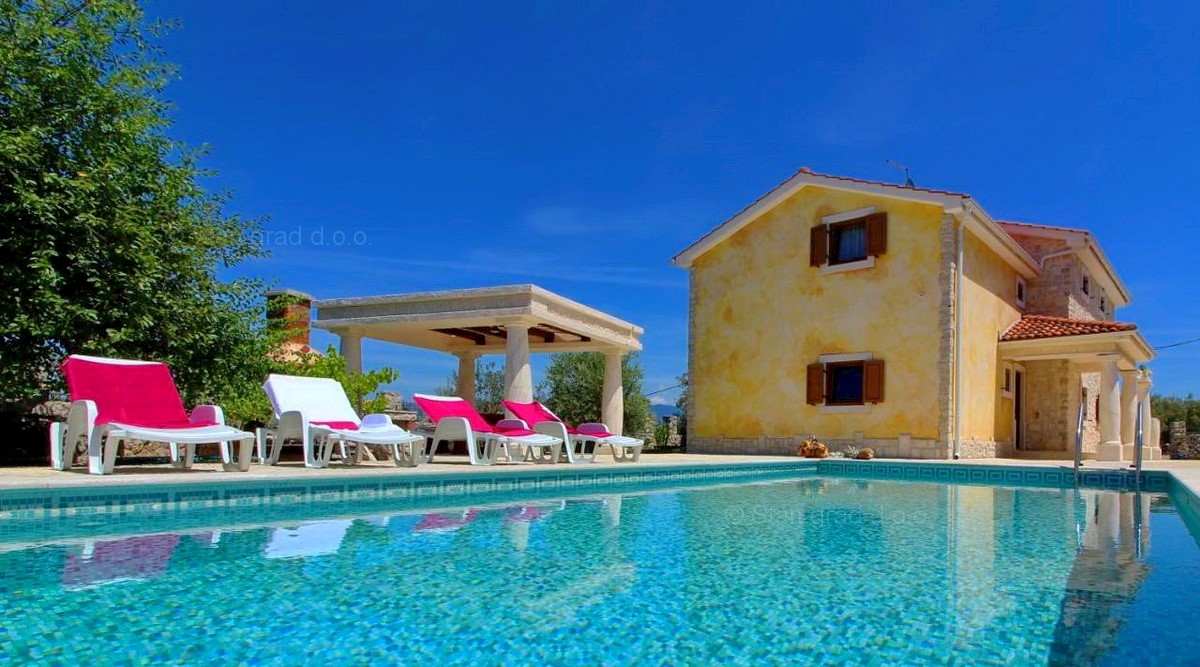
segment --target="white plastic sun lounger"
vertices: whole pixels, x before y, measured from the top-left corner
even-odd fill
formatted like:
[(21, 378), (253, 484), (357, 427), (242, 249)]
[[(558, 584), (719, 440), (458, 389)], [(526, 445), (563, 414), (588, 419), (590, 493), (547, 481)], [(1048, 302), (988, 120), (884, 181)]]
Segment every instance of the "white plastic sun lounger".
[[(516, 461), (510, 448), (524, 446), (536, 462), (543, 463), (555, 463), (565, 442), (560, 438), (534, 432), (518, 420), (501, 420), (495, 425), (488, 424), (476, 410), (462, 398), (414, 394), (414, 401), (436, 425), (433, 431), (422, 433), (431, 440), (427, 456), (430, 462), (440, 442), (461, 440), (466, 442), (469, 459), (472, 465), (489, 465), (495, 462), (500, 449), (504, 450), (509, 461)], [(540, 455), (533, 456), (535, 449)]]
[[(119, 445), (124, 439), (168, 443), (172, 464), (179, 468), (190, 468), (193, 464), (196, 444), (219, 444), (223, 468), (227, 471), (248, 471), (254, 434), (225, 425), (223, 412), (218, 405), (200, 405), (187, 414), (167, 364), (163, 363), (76, 355), (69, 355), (62, 365), (72, 402), (65, 422), (50, 424), (50, 445), (52, 466), (60, 471), (70, 469), (78, 442), (85, 442), (88, 450), (89, 470), (92, 474), (110, 474), (113, 470)], [(234, 458), (233, 442), (240, 442), (238, 456)]]
[(425, 440), (393, 424), (389, 416), (382, 414), (370, 414), (360, 419), (339, 382), (329, 378), (302, 377), (271, 374), (263, 386), (272, 404), (276, 422), (274, 427), (258, 429), (257, 439), (259, 460), (268, 466), (277, 464), (282, 447), (287, 441), (296, 441), (303, 447), (305, 465), (313, 469), (328, 466), (335, 443), (339, 447), (342, 458), (347, 462), (360, 463), (364, 445), (390, 446), (395, 465), (412, 467), (420, 463), (420, 446)]
[[(601, 445), (608, 445), (616, 462), (637, 462), (644, 447), (644, 440), (615, 434), (609, 431), (606, 425), (598, 422), (581, 424), (577, 427), (572, 427), (561, 419), (547, 407), (539, 402), (526, 403), (511, 401), (503, 401), (504, 406), (530, 428), (540, 433), (550, 434), (567, 440), (571, 444), (565, 449), (569, 463), (594, 462)], [(591, 452), (587, 451), (590, 444)]]

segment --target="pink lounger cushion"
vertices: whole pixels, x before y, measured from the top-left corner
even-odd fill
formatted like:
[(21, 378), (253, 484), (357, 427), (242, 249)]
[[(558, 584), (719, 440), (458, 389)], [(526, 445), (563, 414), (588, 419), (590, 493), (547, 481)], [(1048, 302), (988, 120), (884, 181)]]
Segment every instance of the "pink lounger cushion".
[(496, 427), (487, 423), (471, 405), (464, 400), (459, 398), (431, 400), (414, 395), (414, 400), (432, 421), (436, 423), (447, 417), (465, 418), (473, 431), (484, 433), (493, 433), (504, 436), (519, 437), (539, 435), (530, 429)]
[(579, 434), (599, 438), (607, 438), (612, 437), (616, 434), (614, 434), (596, 424), (581, 424), (577, 430)]
[(504, 401), (504, 406), (508, 409), (519, 419), (531, 426), (545, 422), (558, 422), (564, 424), (568, 433), (572, 435), (584, 435), (597, 438), (603, 438), (612, 437), (614, 434), (594, 424), (584, 424), (577, 428), (567, 424), (555, 414), (539, 402), (524, 403), (513, 401)]
[(121, 360), (71, 355), (62, 363), (62, 368), (72, 400), (92, 400), (96, 405), (98, 416), (96, 425), (115, 423), (154, 429), (174, 429), (213, 426), (215, 422), (191, 422), (186, 411), (168, 366), (164, 363)]
[(333, 430), (352, 431), (356, 431), (359, 429), (359, 425), (353, 422), (347, 421), (311, 421), (311, 425), (323, 426)]

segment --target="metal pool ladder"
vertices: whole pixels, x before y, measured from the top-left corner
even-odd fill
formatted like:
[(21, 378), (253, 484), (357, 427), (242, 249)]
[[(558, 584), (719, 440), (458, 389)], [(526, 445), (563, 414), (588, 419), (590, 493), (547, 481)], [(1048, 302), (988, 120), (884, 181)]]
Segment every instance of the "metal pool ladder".
[[(1135, 490), (1140, 490), (1143, 465), (1143, 445), (1144, 441), (1143, 402), (1137, 400), (1136, 405), (1135, 450), (1133, 467), (1134, 471)], [(1081, 470), (1084, 420), (1087, 405), (1081, 402), (1077, 418), (1077, 427), (1075, 437), (1074, 464), (1073, 466), (1076, 485), (1079, 485)]]
[(1086, 410), (1086, 403), (1081, 401), (1078, 413), (1074, 455), (1074, 474), (1077, 487), (1080, 480), (1080, 472), (1082, 456), (1083, 436), (1083, 429)]

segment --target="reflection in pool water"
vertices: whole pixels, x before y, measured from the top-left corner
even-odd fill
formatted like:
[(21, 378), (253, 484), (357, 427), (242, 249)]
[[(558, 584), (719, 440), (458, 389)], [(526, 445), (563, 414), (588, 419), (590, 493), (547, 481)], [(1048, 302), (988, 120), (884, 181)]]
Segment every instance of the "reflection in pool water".
[(1186, 627), (1200, 620), (1200, 603), (1188, 593), (1200, 570), (1198, 546), (1164, 495), (1047, 489), (1022, 489), (812, 478), (794, 481), (481, 506), (425, 512), (304, 520), (285, 525), (229, 527), (192, 533), (83, 538), (0, 552), (0, 650), (14, 662), (47, 663), (84, 660), (288, 664), (316, 657), (328, 662), (382, 661), (586, 663), (754, 661), (776, 658), (882, 663), (1090, 664), (1123, 661), (1179, 663), (1197, 651), (1193, 638), (1161, 632), (1163, 618)]

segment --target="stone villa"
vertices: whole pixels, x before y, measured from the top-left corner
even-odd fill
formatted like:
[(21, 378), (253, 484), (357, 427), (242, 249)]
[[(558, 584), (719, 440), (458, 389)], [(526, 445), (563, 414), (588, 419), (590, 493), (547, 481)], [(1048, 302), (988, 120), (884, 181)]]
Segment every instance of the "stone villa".
[[(810, 433), (838, 448), (850, 445), (873, 447), (879, 456), (940, 459), (1009, 456), (1068, 459), (1073, 453), (1078, 415), (1083, 411), (1085, 456), (1128, 461), (1133, 455), (1136, 410), (1142, 406), (1147, 443), (1157, 442), (1148, 409), (1152, 350), (1133, 324), (1116, 322), (1116, 310), (1130, 303), (1130, 294), (1091, 233), (1085, 230), (996, 220), (967, 194), (815, 173), (806, 167), (681, 252), (672, 262), (690, 273), (689, 369), (692, 394), (688, 419), (689, 451), (732, 453), (790, 453)], [(1158, 447), (1145, 447), (1146, 459), (1158, 457)]]

